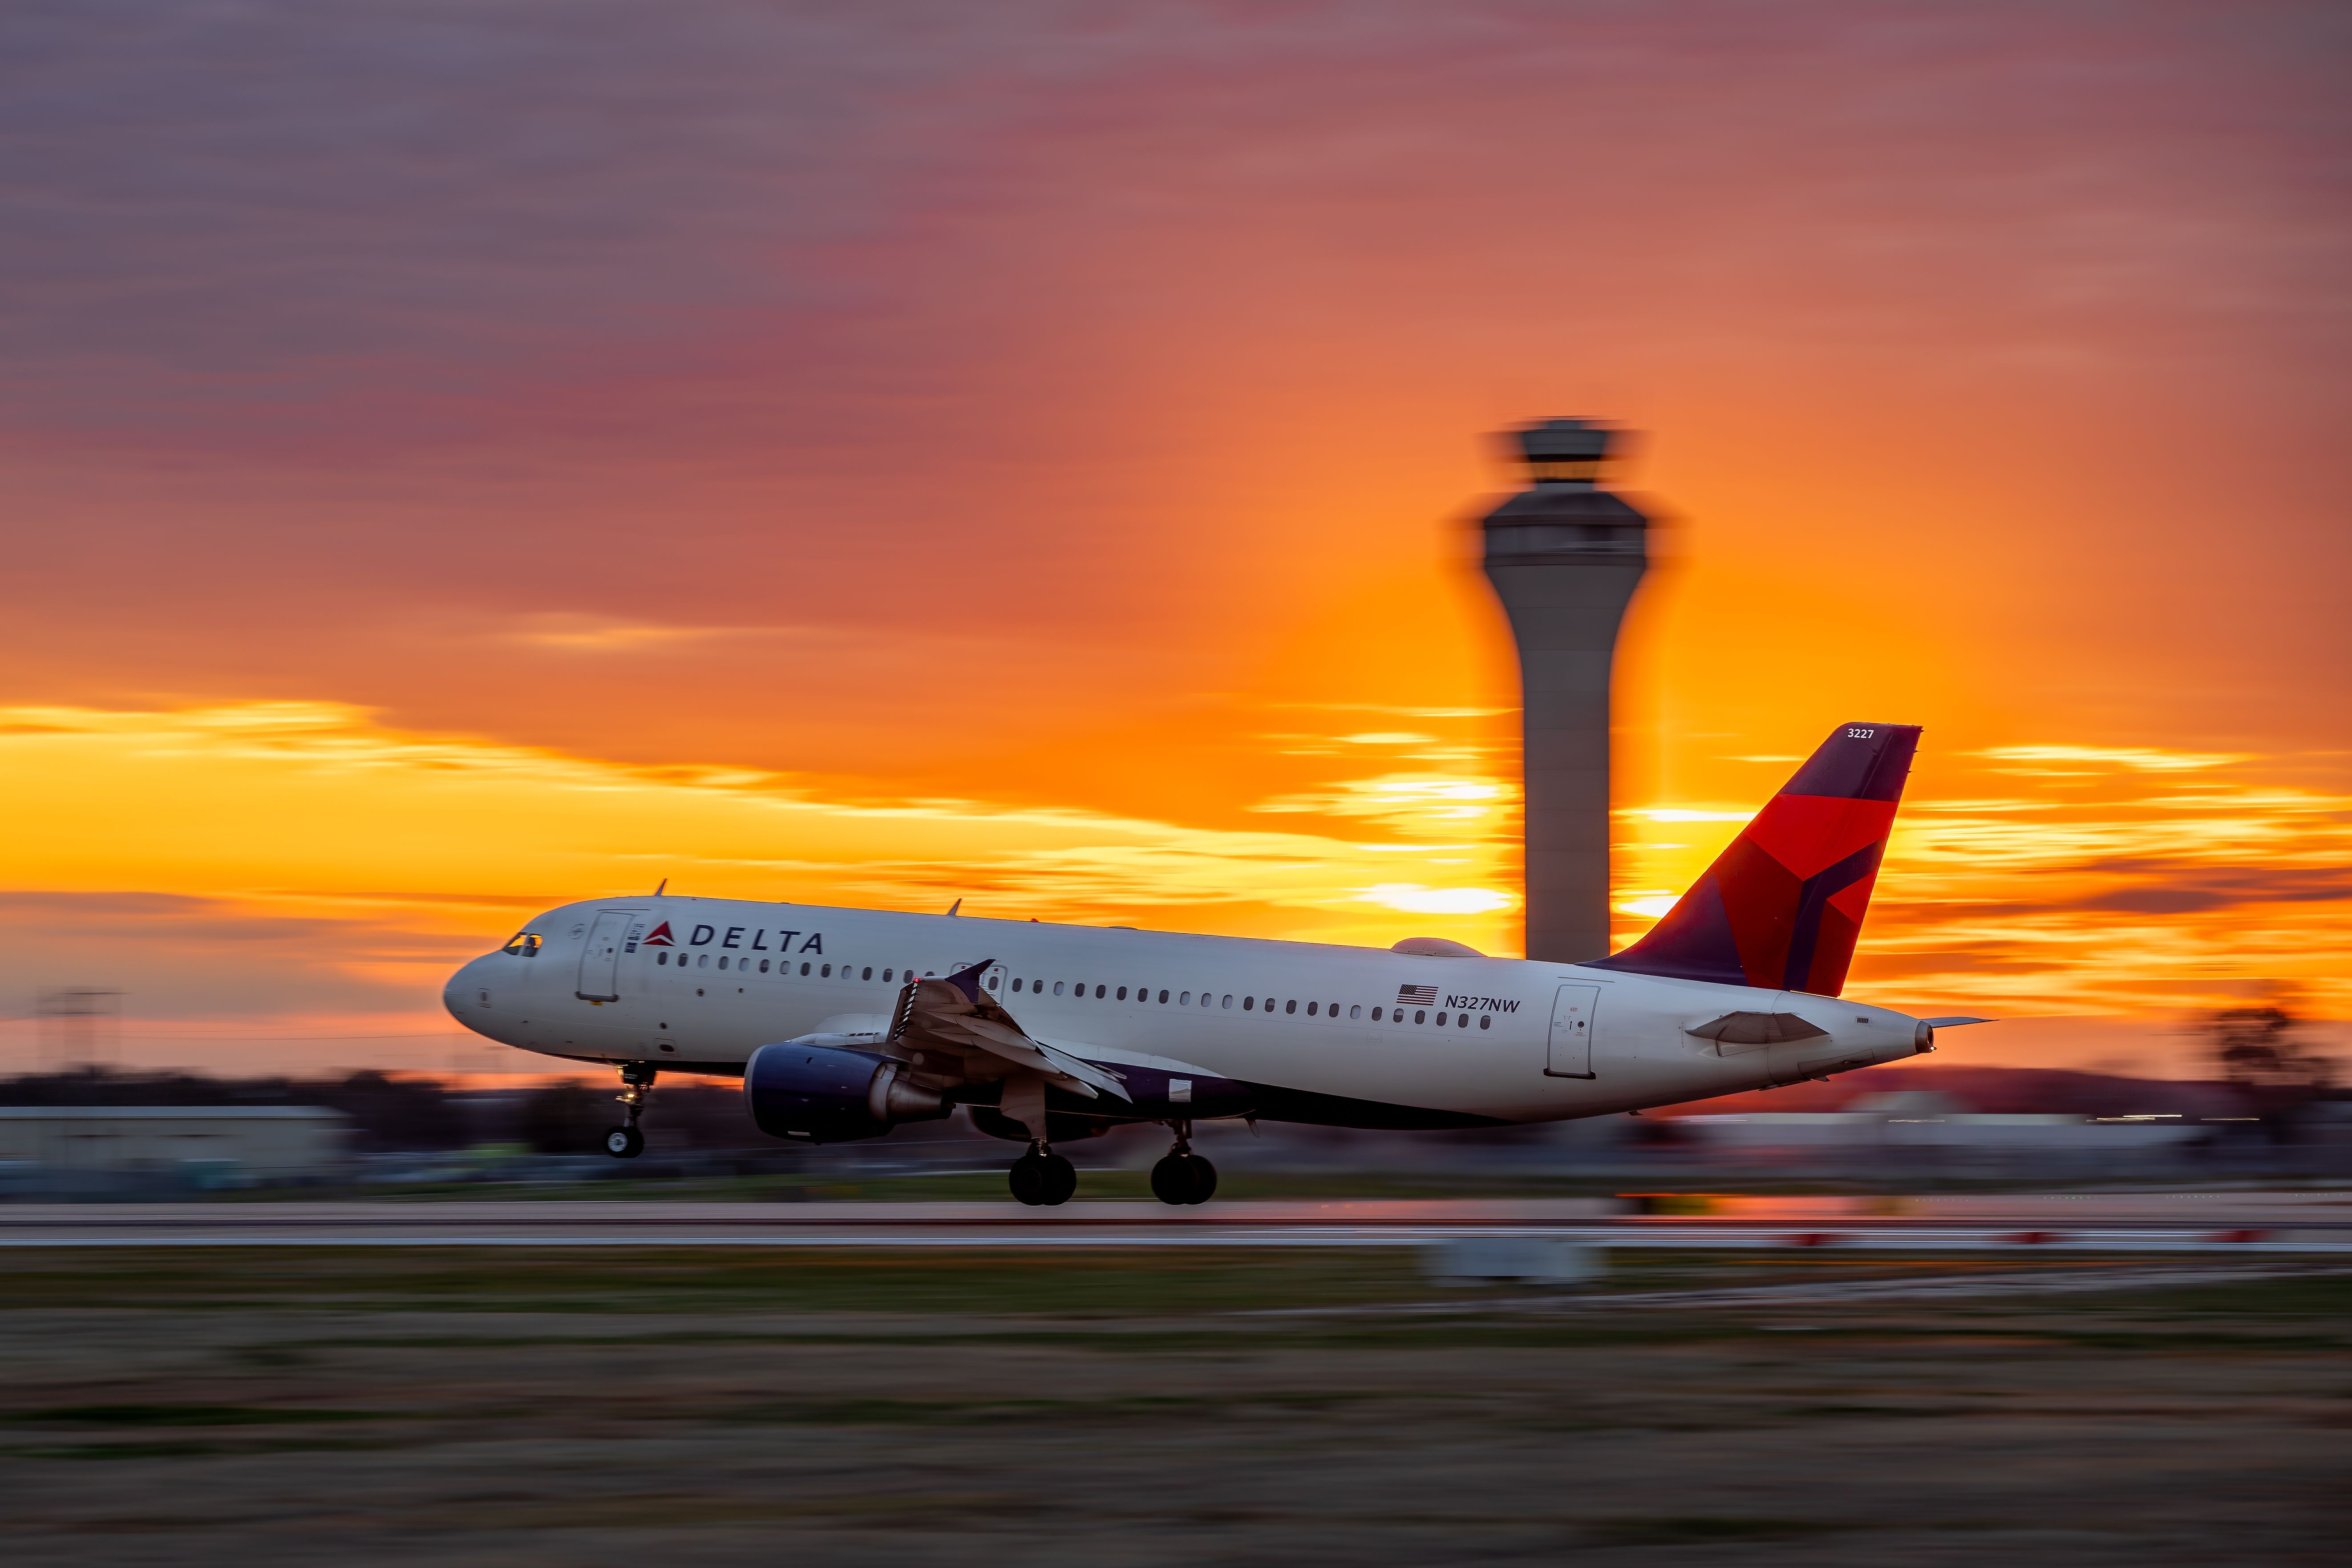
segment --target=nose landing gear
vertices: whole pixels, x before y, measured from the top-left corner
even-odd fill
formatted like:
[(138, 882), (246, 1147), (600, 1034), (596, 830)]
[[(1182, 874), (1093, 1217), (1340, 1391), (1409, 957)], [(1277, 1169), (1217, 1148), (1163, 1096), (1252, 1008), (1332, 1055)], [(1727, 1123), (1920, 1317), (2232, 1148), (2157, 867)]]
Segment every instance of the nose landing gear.
[(614, 1159), (636, 1158), (643, 1151), (645, 1141), (637, 1124), (648, 1101), (658, 1072), (648, 1063), (627, 1063), (619, 1068), (624, 1090), (616, 1099), (625, 1109), (625, 1121), (606, 1131), (602, 1141), (604, 1152)]
[(1077, 1184), (1075, 1169), (1066, 1158), (1052, 1152), (1046, 1144), (1037, 1141), (1009, 1170), (1011, 1193), (1023, 1205), (1032, 1206), (1055, 1206), (1066, 1202), (1075, 1193)]
[(1170, 1124), (1177, 1138), (1171, 1152), (1154, 1165), (1150, 1177), (1152, 1194), (1164, 1204), (1178, 1206), (1203, 1205), (1215, 1194), (1218, 1173), (1208, 1160), (1192, 1152), (1190, 1143), (1191, 1121), (1180, 1121)]

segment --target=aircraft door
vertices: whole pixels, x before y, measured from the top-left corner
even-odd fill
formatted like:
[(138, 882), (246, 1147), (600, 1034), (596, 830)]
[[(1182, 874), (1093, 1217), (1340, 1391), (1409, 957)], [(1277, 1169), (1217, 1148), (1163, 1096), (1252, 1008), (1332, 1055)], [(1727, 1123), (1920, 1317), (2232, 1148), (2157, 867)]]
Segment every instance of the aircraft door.
[(1550, 1026), (1546, 1076), (1590, 1079), (1597, 1077), (1592, 1068), (1592, 1039), (1600, 987), (1588, 984), (1570, 984), (1559, 987)]
[(583, 946), (575, 995), (586, 1001), (611, 1001), (618, 999), (617, 980), (618, 963), (628, 928), (636, 912), (628, 910), (606, 910), (599, 912)]

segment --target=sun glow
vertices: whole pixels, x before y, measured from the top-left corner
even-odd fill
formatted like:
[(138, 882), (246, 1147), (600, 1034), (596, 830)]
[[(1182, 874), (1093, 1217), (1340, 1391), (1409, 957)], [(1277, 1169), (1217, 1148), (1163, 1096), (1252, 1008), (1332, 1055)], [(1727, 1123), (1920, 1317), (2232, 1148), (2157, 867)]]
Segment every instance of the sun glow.
[[(12, 835), (4, 856), (19, 950), (30, 962), (68, 938), (135, 961), (157, 1003), (201, 1016), (238, 993), (222, 981), (258, 963), (278, 977), (244, 981), (311, 1013), (363, 1016), (388, 995), (429, 996), (446, 965), (547, 902), (656, 882), (703, 894), (922, 909), (965, 898), (966, 912), (1388, 944), (1401, 934), (1446, 934), (1491, 952), (1515, 951), (1517, 799), (1510, 783), (1486, 776), (1388, 773), (1274, 798), (1257, 808), (1297, 822), (1283, 831), (1219, 828), (1111, 813), (948, 798), (839, 800), (808, 779), (744, 768), (637, 767), (477, 739), (401, 731), (338, 703), (258, 702), (168, 711), (23, 707), (0, 713), (0, 800), (40, 832)], [(2175, 767), (2134, 749), (2014, 747), (1916, 784), (1890, 845), (1854, 974), (1856, 991), (1899, 1004), (1934, 997), (1978, 1010), (2127, 1013), (2206, 1003), (2258, 978), (2295, 978), (2323, 1005), (2352, 1004), (2330, 955), (2352, 947), (2352, 798), (2263, 777), (2253, 763), (2214, 754)], [(1656, 920), (1754, 811), (1749, 803), (1696, 800), (1621, 810), (1620, 944)], [(2005, 764), (2061, 754), (2090, 777), (2044, 784)], [(209, 979), (173, 969), (180, 951), (205, 952)], [(2175, 782), (2187, 771), (2213, 786), (2183, 795)], [(1403, 932), (1398, 913), (1439, 929)]]
[[(1896, 1005), (1941, 997), (1959, 1010), (2132, 1015), (2223, 1005), (2253, 984), (2291, 983), (2325, 1012), (2352, 1006), (2352, 988), (2333, 958), (2352, 945), (2352, 797), (2273, 783), (2260, 774), (2280, 764), (2232, 754), (2162, 752), (2154, 749), (2017, 746), (1939, 762), (1933, 779), (1913, 781), (1888, 847), (1853, 972), (1853, 990)], [(1621, 811), (1623, 865), (1646, 890), (1619, 895), (1620, 942), (1629, 942), (1673, 905), (1675, 896), (1647, 889), (1688, 885), (1750, 815), (1727, 804)], [(2181, 794), (2179, 774), (2197, 772), (2210, 787)], [(2024, 759), (2066, 768), (2014, 768)]]
[[(1364, 827), (1408, 826), (1466, 813), (1491, 828), (1506, 792), (1494, 782), (1382, 777), (1337, 787), (1321, 818), (1292, 831), (1237, 831), (1072, 808), (1024, 808), (969, 799), (835, 800), (808, 780), (743, 768), (635, 767), (478, 739), (400, 731), (348, 705), (270, 701), (162, 712), (47, 708), (0, 710), (0, 797), (15, 819), (42, 825), (0, 849), (10, 900), (0, 915), (28, 963), (70, 933), (84, 970), (134, 976), (145, 1006), (199, 1016), (267, 994), (320, 1016), (384, 1006), (388, 994), (428, 1009), (448, 966), (547, 903), (668, 883), (696, 894), (934, 910), (961, 897), (967, 915), (1137, 924), (1384, 945), (1405, 934), (1444, 934), (1495, 952), (1511, 951), (1504, 844), (1495, 831), (1440, 843), (1365, 841)], [(212, 981), (173, 968), (175, 949), (203, 952)], [(1398, 879), (1418, 865), (1437, 872), (1422, 882)], [(1408, 931), (1392, 914), (1425, 917)]]

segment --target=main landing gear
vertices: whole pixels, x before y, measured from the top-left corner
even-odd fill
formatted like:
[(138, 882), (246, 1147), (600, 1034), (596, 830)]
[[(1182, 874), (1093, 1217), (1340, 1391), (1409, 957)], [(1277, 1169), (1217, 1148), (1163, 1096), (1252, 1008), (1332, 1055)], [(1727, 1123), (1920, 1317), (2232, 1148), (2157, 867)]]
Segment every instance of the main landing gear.
[(628, 1063), (619, 1068), (624, 1089), (616, 1099), (625, 1109), (625, 1122), (609, 1129), (603, 1136), (603, 1148), (607, 1154), (617, 1159), (635, 1159), (642, 1152), (646, 1142), (637, 1123), (650, 1098), (657, 1069), (646, 1063)]
[(1218, 1174), (1210, 1161), (1192, 1152), (1190, 1144), (1191, 1122), (1181, 1121), (1171, 1124), (1177, 1137), (1171, 1152), (1153, 1166), (1150, 1176), (1151, 1191), (1161, 1203), (1181, 1206), (1204, 1204), (1215, 1194)]
[(1032, 1143), (1029, 1151), (1010, 1168), (1010, 1187), (1015, 1199), (1028, 1206), (1055, 1206), (1065, 1203), (1075, 1194), (1077, 1180), (1075, 1169), (1066, 1158), (1052, 1152), (1043, 1142)]

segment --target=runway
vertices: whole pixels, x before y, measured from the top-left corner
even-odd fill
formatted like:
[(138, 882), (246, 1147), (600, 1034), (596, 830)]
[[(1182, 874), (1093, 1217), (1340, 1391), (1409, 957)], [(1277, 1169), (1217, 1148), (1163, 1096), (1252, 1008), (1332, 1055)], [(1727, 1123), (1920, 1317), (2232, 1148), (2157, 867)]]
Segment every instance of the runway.
[(1696, 1215), (1629, 1215), (1621, 1200), (1234, 1202), (1188, 1209), (1130, 1202), (1076, 1202), (1056, 1209), (1027, 1209), (1012, 1203), (832, 1203), (522, 1201), (0, 1205), (0, 1247), (732, 1247), (912, 1249), (1124, 1249), (1170, 1247), (1412, 1247), (1476, 1237), (1549, 1237), (1605, 1248), (1843, 1247), (1920, 1252), (2039, 1249), (2126, 1252), (2352, 1253), (2352, 1191), (2083, 1194), (1850, 1199), (1722, 1197)]

